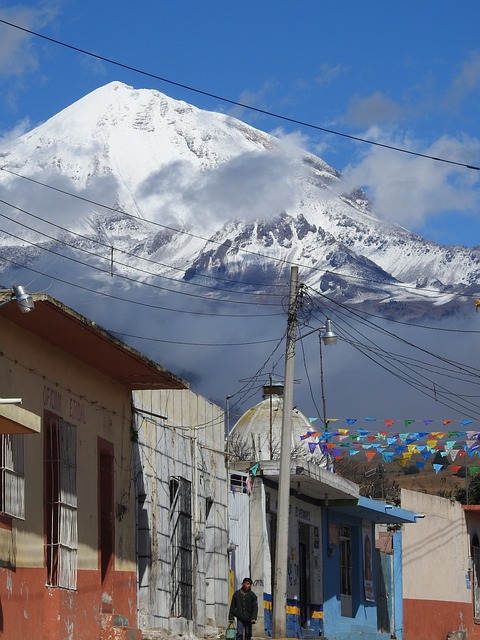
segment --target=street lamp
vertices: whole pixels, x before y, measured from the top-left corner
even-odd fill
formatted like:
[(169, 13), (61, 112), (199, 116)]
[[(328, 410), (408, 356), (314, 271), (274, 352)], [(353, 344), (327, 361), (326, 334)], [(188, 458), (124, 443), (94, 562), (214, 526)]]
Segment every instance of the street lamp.
[(322, 343), (326, 346), (334, 346), (337, 341), (337, 337), (332, 328), (332, 324), (330, 319), (327, 319), (324, 326), (319, 328), (320, 359), (320, 378), (322, 398), (323, 417), (324, 429), (327, 430), (327, 421), (325, 390), (324, 382), (323, 359)]

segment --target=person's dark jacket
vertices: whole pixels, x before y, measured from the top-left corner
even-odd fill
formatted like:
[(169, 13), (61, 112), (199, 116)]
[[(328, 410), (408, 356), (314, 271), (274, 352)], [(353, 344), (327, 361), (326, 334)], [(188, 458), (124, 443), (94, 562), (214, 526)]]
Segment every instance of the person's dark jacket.
[(233, 620), (234, 617), (240, 619), (245, 624), (256, 621), (258, 613), (258, 600), (256, 594), (252, 591), (244, 591), (240, 589), (234, 592), (231, 603), (229, 613), (229, 620)]

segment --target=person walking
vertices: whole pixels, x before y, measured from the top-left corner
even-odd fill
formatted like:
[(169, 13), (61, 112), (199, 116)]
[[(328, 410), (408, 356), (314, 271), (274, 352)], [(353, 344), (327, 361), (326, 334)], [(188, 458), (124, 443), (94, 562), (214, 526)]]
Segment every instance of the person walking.
[(258, 613), (258, 601), (257, 596), (252, 590), (252, 582), (251, 578), (247, 577), (243, 579), (241, 588), (234, 592), (231, 603), (229, 613), (229, 623), (233, 622), (235, 617), (237, 619), (236, 640), (250, 640), (252, 636), (252, 626), (256, 621)]

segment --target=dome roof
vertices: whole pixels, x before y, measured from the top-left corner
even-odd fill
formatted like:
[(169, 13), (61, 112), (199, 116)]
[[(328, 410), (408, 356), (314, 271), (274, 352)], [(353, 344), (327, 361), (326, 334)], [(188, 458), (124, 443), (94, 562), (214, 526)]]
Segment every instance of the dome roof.
[[(233, 427), (228, 437), (230, 450), (238, 459), (253, 460), (264, 460), (279, 459), (282, 427), (283, 409), (283, 388), (279, 385), (264, 386), (264, 399), (244, 413)], [(319, 447), (315, 446), (312, 454), (309, 444), (315, 441), (313, 438), (301, 439), (308, 431), (312, 431), (312, 425), (306, 416), (295, 407), (292, 412), (291, 457), (306, 459), (326, 466), (326, 460)]]

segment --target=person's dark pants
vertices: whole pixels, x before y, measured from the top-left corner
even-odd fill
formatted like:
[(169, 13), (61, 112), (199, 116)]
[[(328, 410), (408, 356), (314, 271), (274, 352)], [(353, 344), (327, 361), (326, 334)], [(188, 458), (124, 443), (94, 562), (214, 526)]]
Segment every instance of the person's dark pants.
[(245, 623), (238, 618), (237, 619), (237, 627), (236, 640), (251, 640), (252, 634), (252, 623)]

